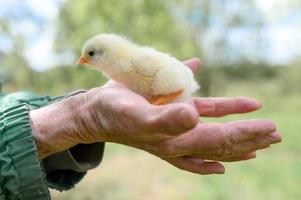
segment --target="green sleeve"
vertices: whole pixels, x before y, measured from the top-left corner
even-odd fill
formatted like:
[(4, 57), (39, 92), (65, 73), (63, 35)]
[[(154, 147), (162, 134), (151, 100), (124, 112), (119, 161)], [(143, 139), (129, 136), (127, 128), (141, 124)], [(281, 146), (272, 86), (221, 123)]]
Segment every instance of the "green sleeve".
[[(71, 188), (82, 179), (88, 170), (98, 166), (102, 158), (104, 143), (84, 144), (77, 145), (65, 151), (49, 156), (41, 162), (38, 160), (34, 141), (32, 137), (28, 114), (30, 110), (36, 109), (47, 105), (64, 97), (53, 98), (46, 96), (39, 96), (32, 93), (24, 92), (13, 93), (8, 95), (0, 94), (0, 185), (0, 199), (50, 199), (49, 195), (48, 186), (60, 190), (66, 190)], [(32, 195), (30, 198), (25, 195)]]
[(19, 104), (0, 111), (0, 187), (1, 185), (0, 194), (0, 199), (40, 199), (42, 200), (50, 198), (46, 180), (42, 171), (42, 168), (38, 159), (35, 145), (31, 135), (31, 129), (29, 123), (29, 119), (28, 115), (29, 109), (25, 104)]

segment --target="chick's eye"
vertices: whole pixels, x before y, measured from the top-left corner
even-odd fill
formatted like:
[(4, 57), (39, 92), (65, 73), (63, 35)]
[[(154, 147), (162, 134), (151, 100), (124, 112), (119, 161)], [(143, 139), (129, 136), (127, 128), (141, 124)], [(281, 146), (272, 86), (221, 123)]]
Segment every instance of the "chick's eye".
[(89, 56), (93, 56), (94, 55), (94, 51), (90, 51), (88, 52)]

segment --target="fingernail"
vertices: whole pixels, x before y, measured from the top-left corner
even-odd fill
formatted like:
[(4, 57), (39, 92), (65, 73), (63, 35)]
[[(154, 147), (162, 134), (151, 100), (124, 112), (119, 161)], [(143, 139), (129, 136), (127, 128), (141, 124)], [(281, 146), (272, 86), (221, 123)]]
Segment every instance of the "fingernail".
[(272, 138), (272, 144), (280, 143), (282, 140), (282, 139), (281, 135), (277, 132), (273, 133), (269, 136)]
[(252, 98), (246, 97), (237, 97), (240, 99), (245, 100), (243, 101), (245, 104), (244, 106), (250, 109), (260, 109), (262, 106), (261, 102), (260, 102), (257, 100)]

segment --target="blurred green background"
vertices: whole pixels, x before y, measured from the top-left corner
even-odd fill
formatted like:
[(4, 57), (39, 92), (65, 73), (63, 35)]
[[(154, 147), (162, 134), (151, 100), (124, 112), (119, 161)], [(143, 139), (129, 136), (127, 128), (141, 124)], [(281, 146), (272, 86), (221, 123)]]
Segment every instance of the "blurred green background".
[(85, 179), (72, 190), (63, 193), (51, 191), (53, 199), (100, 199), (151, 200), (155, 199), (170, 200), (221, 199), (232, 200), (241, 199), (288, 200), (301, 199), (301, 142), (299, 138), (301, 126), (301, 3), (297, 0), (256, 1), (246, 0), (170, 0), (166, 1), (156, 0), (92, 0), (88, 1), (74, 0), (2, 0), (0, 10), (0, 90), (5, 93), (20, 90), (29, 90), (40, 94), (61, 95), (80, 88), (90, 88), (104, 84), (106, 80), (101, 74), (87, 67), (75, 65), (83, 44), (89, 37), (102, 32), (113, 32), (127, 36), (139, 44), (152, 46), (162, 51), (170, 53), (181, 60), (199, 56), (202, 61), (202, 68), (197, 77), (202, 86), (199, 96), (248, 96), (256, 98), (263, 103), (263, 108), (255, 113), (218, 119), (201, 119), (205, 121), (228, 121), (236, 119), (265, 118), (275, 121), (283, 135), (283, 142), (267, 150), (260, 151), (256, 159), (238, 163), (226, 163), (226, 175), (201, 176), (181, 171), (153, 156), (138, 150), (118, 145), (107, 144), (105, 156), (101, 166), (89, 172)]

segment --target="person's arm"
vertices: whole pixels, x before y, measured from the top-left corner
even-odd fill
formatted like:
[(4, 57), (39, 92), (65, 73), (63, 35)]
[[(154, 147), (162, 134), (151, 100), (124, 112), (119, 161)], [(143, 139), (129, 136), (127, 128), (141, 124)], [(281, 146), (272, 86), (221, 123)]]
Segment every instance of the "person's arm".
[(104, 144), (99, 142), (87, 145), (85, 144), (78, 144), (69, 149), (52, 155), (42, 160), (38, 159), (38, 157), (35, 140), (32, 136), (32, 130), (29, 115), (30, 110), (36, 109), (69, 97), (71, 95), (54, 99), (48, 96), (40, 96), (27, 92), (19, 92), (11, 94), (0, 94), (0, 187), (0, 199), (49, 199), (48, 186), (60, 190), (64, 190), (72, 188), (77, 182), (81, 180), (88, 170), (97, 167), (101, 160), (103, 152)]
[[(193, 98), (187, 102), (156, 106), (150, 104), (142, 97), (134, 93), (123, 86), (113, 82), (109, 82), (103, 87), (91, 89), (85, 93), (79, 94), (46, 107), (31, 111), (30, 115), (32, 122), (33, 134), (37, 143), (39, 158), (44, 158), (57, 152), (63, 151), (79, 143), (108, 142), (123, 144), (147, 151), (165, 160), (179, 168), (199, 174), (224, 173), (224, 166), (217, 161), (236, 161), (254, 158), (256, 150), (268, 147), (271, 144), (280, 142), (281, 138), (274, 124), (267, 120), (252, 120), (236, 121), (225, 123), (204, 123), (199, 120), (199, 116), (214, 117), (219, 117), (230, 114), (251, 112), (260, 108), (260, 104), (255, 100), (243, 97), (237, 98)], [(192, 66), (198, 64), (195, 59), (187, 63)]]
[(25, 103), (15, 102), (12, 100), (16, 97), (13, 95), (8, 95), (4, 96), (2, 95), (0, 99), (0, 199), (39, 199), (43, 200), (50, 199), (46, 180), (45, 180), (40, 163), (37, 157), (36, 147), (31, 132), (31, 127), (29, 121), (29, 108)]
[[(102, 159), (104, 150), (104, 142), (94, 142), (96, 143), (84, 144), (77, 144), (69, 149), (51, 155), (43, 159), (42, 160), (44, 171), (46, 174), (46, 179), (49, 187), (60, 191), (67, 190), (73, 187), (77, 183), (85, 176), (87, 171), (96, 167), (99, 165)], [(71, 93), (63, 97), (57, 97), (56, 100), (50, 103), (54, 103), (68, 98), (78, 94), (86, 92), (85, 90), (79, 90)], [(61, 123), (59, 123), (53, 126), (61, 126)], [(36, 144), (38, 141), (36, 139)]]

